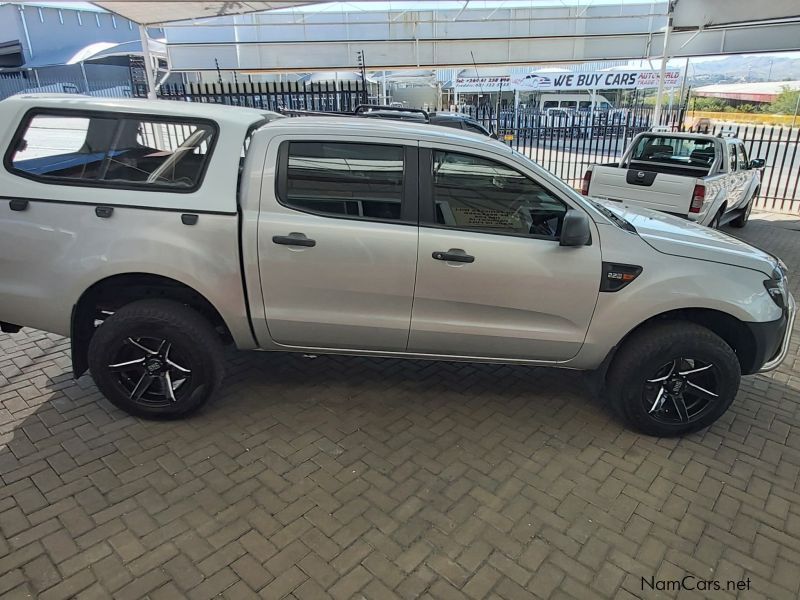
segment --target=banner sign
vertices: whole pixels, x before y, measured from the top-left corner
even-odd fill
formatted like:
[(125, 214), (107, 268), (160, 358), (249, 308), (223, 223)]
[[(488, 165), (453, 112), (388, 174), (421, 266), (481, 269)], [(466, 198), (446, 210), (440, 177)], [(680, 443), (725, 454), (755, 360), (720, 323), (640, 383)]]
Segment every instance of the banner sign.
[[(501, 90), (508, 91), (576, 91), (647, 88), (658, 88), (659, 72), (650, 70), (626, 70), (624, 71), (600, 71), (580, 73), (568, 72), (503, 76), (473, 77), (458, 77), (454, 85), (459, 92), (497, 92)], [(668, 89), (676, 87), (680, 84), (681, 74), (679, 70), (666, 70), (664, 87)]]

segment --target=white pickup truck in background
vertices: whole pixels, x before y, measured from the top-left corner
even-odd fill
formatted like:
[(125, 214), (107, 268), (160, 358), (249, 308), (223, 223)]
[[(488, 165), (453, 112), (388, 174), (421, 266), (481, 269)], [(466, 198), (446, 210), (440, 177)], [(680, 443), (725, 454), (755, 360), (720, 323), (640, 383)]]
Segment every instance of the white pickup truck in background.
[(754, 198), (758, 195), (764, 163), (762, 159), (749, 160), (742, 141), (737, 139), (686, 133), (645, 132), (635, 137), (619, 161), (611, 164), (590, 166), (583, 177), (582, 194), (648, 208), (680, 216), (714, 228), (729, 222), (736, 227), (743, 227), (748, 220)]

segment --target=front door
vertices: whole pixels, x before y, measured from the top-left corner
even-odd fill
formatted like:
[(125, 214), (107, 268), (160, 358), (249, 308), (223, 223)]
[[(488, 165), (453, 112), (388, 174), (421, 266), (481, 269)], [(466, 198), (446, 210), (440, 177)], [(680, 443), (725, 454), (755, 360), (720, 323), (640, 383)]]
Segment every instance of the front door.
[(281, 345), (310, 348), (404, 351), (407, 345), (415, 276), (418, 234), (416, 182), (417, 146), (305, 139), (283, 141), (277, 153), (276, 189), (264, 185), (258, 228), (259, 264), (267, 324), (271, 339)]
[(583, 210), (569, 205), (560, 195), (499, 157), (495, 159), (447, 150), (420, 148), (420, 229), (417, 277), (408, 351), (442, 355), (560, 361), (574, 357), (583, 343), (597, 299), (601, 273), (600, 244), (595, 234), (590, 246), (562, 247), (558, 243), (561, 226), (566, 210)]

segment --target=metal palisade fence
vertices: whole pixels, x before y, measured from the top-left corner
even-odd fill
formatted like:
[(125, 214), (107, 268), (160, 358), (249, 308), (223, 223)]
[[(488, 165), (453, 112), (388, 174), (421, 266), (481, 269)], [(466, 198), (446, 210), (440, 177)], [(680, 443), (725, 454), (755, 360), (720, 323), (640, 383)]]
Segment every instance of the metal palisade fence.
[[(589, 165), (611, 163), (619, 159), (634, 136), (653, 127), (653, 111), (651, 107), (639, 106), (600, 112), (581, 112), (553, 109), (546, 111), (502, 111), (498, 114), (467, 107), (469, 113), (516, 150), (530, 158), (579, 189), (583, 175)], [(800, 213), (800, 127), (764, 124), (741, 124), (726, 122), (688, 126), (685, 111), (681, 108), (662, 112), (660, 124), (674, 131), (691, 131), (716, 135), (728, 135), (742, 139), (750, 159), (763, 158), (766, 164), (755, 206), (781, 212)]]
[[(620, 157), (634, 136), (653, 126), (653, 107), (636, 104), (608, 110), (572, 110), (557, 108), (495, 111), (490, 105), (459, 107), (480, 122), (507, 144), (565, 180), (575, 188), (579, 188), (583, 174), (589, 165), (613, 162)], [(328, 112), (351, 111), (360, 104), (376, 100), (360, 81), (326, 81), (310, 83), (292, 81), (288, 82), (191, 83), (162, 85), (159, 90), (159, 98), (181, 101), (216, 103), (275, 111), (287, 109)], [(756, 206), (781, 212), (800, 213), (800, 127), (765, 124), (739, 124), (718, 122), (703, 125), (703, 133), (719, 134), (723, 132), (742, 139), (750, 158), (763, 158), (766, 162)], [(0, 97), (27, 92), (87, 93), (99, 97), (145, 97), (146, 91), (144, 84), (128, 81), (36, 82), (0, 79)], [(663, 111), (658, 123), (677, 131), (688, 131), (687, 121), (700, 122), (689, 118), (683, 107)]]
[[(159, 91), (159, 97), (168, 99), (183, 100), (194, 102), (209, 102), (267, 110), (278, 111), (285, 109), (329, 112), (354, 110), (359, 104), (367, 103), (368, 99), (367, 92), (360, 81), (333, 81), (309, 83), (290, 81), (291, 82), (229, 83), (197, 83), (162, 85)], [(135, 96), (146, 96), (146, 88), (136, 85)]]

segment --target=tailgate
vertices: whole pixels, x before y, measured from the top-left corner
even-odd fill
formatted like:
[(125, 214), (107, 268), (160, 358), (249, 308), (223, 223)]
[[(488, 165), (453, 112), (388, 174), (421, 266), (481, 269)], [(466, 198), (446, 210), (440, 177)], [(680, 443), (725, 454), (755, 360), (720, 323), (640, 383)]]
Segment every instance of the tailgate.
[(603, 166), (595, 166), (592, 171), (589, 191), (589, 195), (614, 201), (620, 201), (660, 211), (687, 215), (697, 179), (691, 177), (660, 173), (638, 169), (631, 169)]

